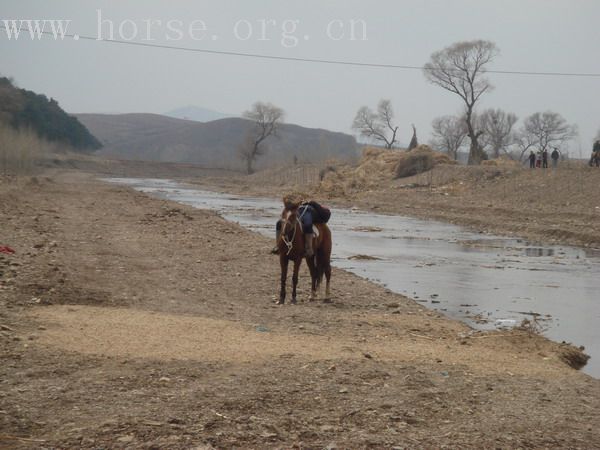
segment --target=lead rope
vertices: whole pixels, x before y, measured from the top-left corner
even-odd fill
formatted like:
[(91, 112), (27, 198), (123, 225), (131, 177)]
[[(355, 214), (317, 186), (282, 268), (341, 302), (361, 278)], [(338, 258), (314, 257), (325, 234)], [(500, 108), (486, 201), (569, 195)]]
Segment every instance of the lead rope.
[[(300, 216), (296, 216), (296, 220), (301, 229), (302, 229), (303, 226), (301, 220), (308, 208), (305, 205)], [(296, 232), (296, 227), (294, 230), (294, 237)], [(291, 252), (291, 248), (288, 252), (288, 255), (290, 250)], [(293, 241), (293, 238), (292, 239)]]
[[(288, 223), (287, 219), (282, 228), (281, 234), (281, 238), (285, 245), (287, 246), (288, 250), (286, 253), (286, 257), (290, 254), (293, 247), (293, 242), (295, 238), (297, 227), (294, 227), (294, 228), (291, 240), (288, 241), (285, 235), (285, 230)], [(296, 216), (296, 220), (299, 226), (301, 227), (302, 225), (298, 217), (299, 216)]]
[(300, 221), (306, 212), (308, 208), (307, 209), (307, 205), (302, 204), (306, 207), (304, 207), (302, 212), (299, 217), (297, 215), (297, 219)]

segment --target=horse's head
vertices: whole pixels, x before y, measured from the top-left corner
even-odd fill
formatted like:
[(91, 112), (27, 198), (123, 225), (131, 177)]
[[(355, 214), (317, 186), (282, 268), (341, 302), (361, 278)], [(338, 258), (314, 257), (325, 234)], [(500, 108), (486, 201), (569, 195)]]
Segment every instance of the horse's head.
[(300, 225), (298, 217), (298, 208), (288, 209), (283, 215), (282, 220), (282, 229), (281, 227), (282, 236), (284, 236), (290, 240), (293, 240), (294, 230), (295, 232), (296, 227)]
[(296, 207), (284, 212), (281, 219), (281, 241), (279, 242), (286, 246), (286, 254), (289, 254), (294, 246), (299, 246), (300, 249), (303, 249), (303, 241), (302, 226), (298, 216), (298, 208)]

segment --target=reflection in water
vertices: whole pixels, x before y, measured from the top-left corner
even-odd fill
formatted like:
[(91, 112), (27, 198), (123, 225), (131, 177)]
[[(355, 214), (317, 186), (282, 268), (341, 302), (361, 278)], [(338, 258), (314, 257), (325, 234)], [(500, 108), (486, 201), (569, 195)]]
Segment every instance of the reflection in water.
[[(532, 312), (551, 317), (546, 335), (553, 339), (583, 345), (592, 357), (585, 371), (600, 378), (600, 302), (596, 301), (600, 286), (600, 254), (572, 247), (532, 245), (522, 240), (474, 233), (453, 225), (404, 217), (381, 215), (351, 210), (334, 210), (330, 224), (334, 238), (333, 261), (335, 265), (382, 284), (392, 290), (409, 296), (434, 309), (438, 309), (477, 328), (493, 328), (497, 324), (519, 323)], [(120, 179), (111, 181), (131, 185), (142, 191), (200, 208), (214, 210), (225, 218), (272, 238), (274, 223), (281, 210), (278, 200), (244, 198), (186, 188), (182, 185), (166, 180), (140, 180)], [(379, 260), (348, 259), (356, 255), (368, 255)], [(378, 232), (356, 231), (375, 227), (382, 230)]]
[(600, 249), (584, 249), (585, 256), (588, 258), (596, 258), (600, 259)]
[(529, 257), (537, 257), (554, 256), (554, 249), (552, 248), (529, 247), (524, 249), (525, 251), (525, 255)]

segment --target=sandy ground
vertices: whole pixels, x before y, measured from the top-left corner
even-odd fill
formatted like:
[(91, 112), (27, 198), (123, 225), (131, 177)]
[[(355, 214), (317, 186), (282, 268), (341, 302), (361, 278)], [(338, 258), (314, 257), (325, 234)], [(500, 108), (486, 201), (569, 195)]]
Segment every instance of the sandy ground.
[[(93, 176), (75, 171), (56, 171), (46, 177), (0, 185), (0, 245), (10, 245), (17, 253), (0, 257), (0, 448), (413, 448), (537, 448), (544, 447), (589, 448), (600, 447), (600, 382), (567, 366), (563, 357), (572, 349), (522, 331), (482, 334), (346, 272), (333, 270), (333, 303), (313, 302), (275, 307), (279, 272), (277, 258), (267, 254), (273, 242), (225, 221), (212, 213), (148, 197), (127, 188), (102, 183)], [(308, 299), (308, 276), (302, 269), (299, 298)]]

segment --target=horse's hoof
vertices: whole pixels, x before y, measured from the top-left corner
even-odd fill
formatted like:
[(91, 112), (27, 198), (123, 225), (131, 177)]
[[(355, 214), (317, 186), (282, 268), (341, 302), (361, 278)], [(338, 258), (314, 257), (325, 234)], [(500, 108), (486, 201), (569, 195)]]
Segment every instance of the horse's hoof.
[(286, 302), (285, 301), (281, 300), (278, 301), (274, 304), (278, 305), (282, 305)]
[(296, 299), (293, 299), (291, 302), (292, 305), (296, 305), (297, 303)]
[(332, 301), (331, 297), (327, 297), (323, 299), (322, 302), (325, 303), (332, 303)]

